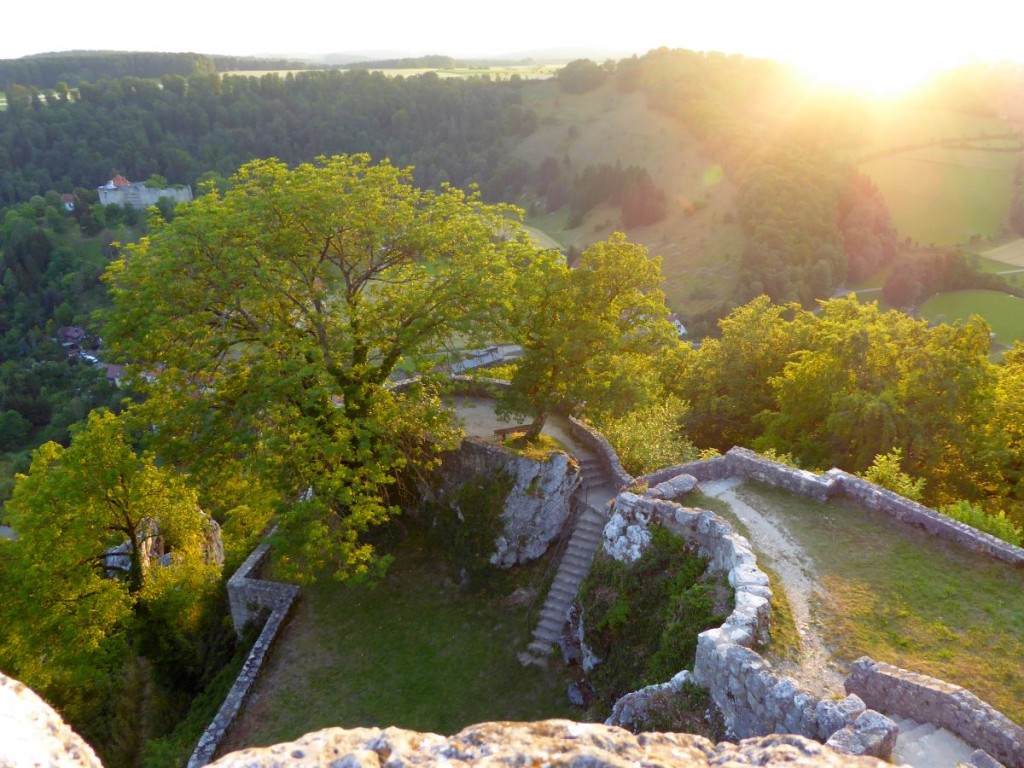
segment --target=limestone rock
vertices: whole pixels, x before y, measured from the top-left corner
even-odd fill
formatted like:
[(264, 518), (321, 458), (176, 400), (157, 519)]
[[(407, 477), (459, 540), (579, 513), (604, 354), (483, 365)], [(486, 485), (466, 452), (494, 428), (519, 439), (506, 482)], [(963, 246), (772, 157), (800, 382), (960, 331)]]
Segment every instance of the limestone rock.
[(696, 478), (691, 475), (683, 473), (656, 485), (645, 492), (644, 496), (650, 498), (656, 499), (673, 500), (693, 491), (697, 486), (698, 482)]
[(825, 744), (846, 754), (887, 758), (891, 755), (898, 733), (898, 727), (891, 719), (873, 710), (868, 709), (861, 713), (852, 724), (834, 733)]
[(884, 768), (887, 764), (873, 758), (840, 755), (820, 744), (797, 736), (772, 736), (716, 745), (702, 737), (685, 734), (644, 733), (637, 736), (617, 727), (560, 720), (531, 723), (487, 723), (471, 726), (450, 738), (396, 729), (329, 729), (309, 734), (294, 742), (231, 753), (212, 764), (218, 768), (309, 768), (331, 765), (340, 768), (386, 768), (481, 765), (515, 767), (529, 765), (574, 766), (578, 768), (632, 768), (643, 764), (695, 768), (715, 766), (773, 766), (789, 768)]
[(816, 716), (819, 726), (819, 736), (822, 740), (826, 740), (835, 732), (853, 724), (856, 719), (867, 709), (861, 698), (852, 694), (839, 701), (832, 701), (825, 699), (820, 700), (816, 707)]
[(60, 768), (102, 768), (101, 763), (90, 746), (64, 723), (58, 714), (27, 686), (0, 673), (0, 768), (34, 766)]

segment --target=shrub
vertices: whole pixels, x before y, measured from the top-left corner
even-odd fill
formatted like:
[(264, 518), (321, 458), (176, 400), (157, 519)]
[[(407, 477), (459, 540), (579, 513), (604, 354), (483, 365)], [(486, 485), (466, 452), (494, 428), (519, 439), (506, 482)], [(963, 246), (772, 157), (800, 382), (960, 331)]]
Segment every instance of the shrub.
[(966, 500), (961, 499), (949, 505), (942, 507), (939, 511), (951, 518), (997, 537), (1013, 545), (1020, 546), (1024, 543), (1024, 530), (1012, 522), (1003, 511), (992, 513), (986, 513), (980, 506), (972, 504)]
[(622, 695), (645, 685), (666, 680), (682, 669), (693, 667), (698, 633), (721, 623), (732, 600), (731, 592), (722, 579), (706, 575), (707, 560), (688, 551), (685, 540), (662, 527), (653, 526), (651, 544), (638, 561), (626, 565), (607, 557), (599, 557), (582, 588), (580, 600), (583, 607), (586, 643), (604, 661), (591, 672), (591, 681), (601, 700), (608, 706)]

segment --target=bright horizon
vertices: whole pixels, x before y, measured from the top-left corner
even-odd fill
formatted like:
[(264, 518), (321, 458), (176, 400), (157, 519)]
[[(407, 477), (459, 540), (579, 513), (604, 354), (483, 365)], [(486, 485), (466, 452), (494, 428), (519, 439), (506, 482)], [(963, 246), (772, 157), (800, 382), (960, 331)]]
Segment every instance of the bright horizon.
[(0, 38), (0, 59), (71, 50), (178, 51), (233, 55), (307, 55), (372, 52), (399, 55), (442, 54), (467, 59), (555, 49), (581, 49), (640, 54), (660, 46), (741, 54), (791, 63), (825, 82), (883, 90), (912, 85), (936, 70), (972, 61), (1024, 60), (1024, 48), (1016, 38), (1024, 10), (1012, 11), (1003, 0), (979, 0), (969, 6), (942, 5), (918, 0), (867, 0), (855, 6), (804, 0), (722, 0), (687, 9), (652, 0), (636, 0), (602, 13), (599, 4), (560, 3), (520, 0), (513, 14), (466, 0), (439, 0), (429, 3), (398, 0), (333, 7), (305, 0), (272, 6), (278, 13), (264, 13), (232, 3), (183, 0), (147, 14), (114, 7), (106, 13), (67, 0), (50, 0), (43, 15), (20, 3), (4, 11), (6, 35)]

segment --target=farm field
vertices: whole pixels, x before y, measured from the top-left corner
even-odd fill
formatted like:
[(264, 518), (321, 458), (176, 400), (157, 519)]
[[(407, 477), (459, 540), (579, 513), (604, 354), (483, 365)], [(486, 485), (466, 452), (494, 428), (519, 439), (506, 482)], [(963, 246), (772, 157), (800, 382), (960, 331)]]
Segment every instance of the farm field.
[(963, 290), (938, 294), (927, 301), (921, 306), (921, 315), (931, 322), (953, 322), (967, 319), (973, 315), (981, 316), (989, 323), (999, 343), (1008, 346), (1016, 339), (1024, 339), (1024, 299), (996, 291), (980, 290)]
[(1015, 166), (1021, 156), (1020, 152), (999, 152), (934, 146), (877, 158), (863, 163), (858, 167), (877, 184), (890, 209), (893, 223), (901, 237), (909, 237), (922, 245), (952, 245), (970, 242), (974, 237), (993, 237), (1001, 231), (1011, 202)]
[(1024, 268), (1024, 237), (983, 252), (979, 255), (985, 259), (1014, 267)]

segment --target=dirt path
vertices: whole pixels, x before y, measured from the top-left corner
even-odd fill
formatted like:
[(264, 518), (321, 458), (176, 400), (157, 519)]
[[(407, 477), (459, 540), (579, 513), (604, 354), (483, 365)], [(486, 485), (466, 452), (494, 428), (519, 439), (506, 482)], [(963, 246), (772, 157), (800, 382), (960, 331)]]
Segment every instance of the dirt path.
[(742, 482), (736, 477), (710, 483), (702, 483), (700, 487), (703, 493), (726, 502), (740, 521), (747, 527), (753, 548), (759, 558), (763, 558), (780, 578), (800, 636), (800, 659), (796, 661), (773, 660), (773, 664), (780, 672), (793, 678), (808, 690), (819, 695), (844, 695), (843, 681), (845, 676), (833, 659), (830, 650), (821, 633), (821, 623), (815, 618), (813, 604), (818, 595), (817, 579), (810, 559), (800, 546), (775, 519), (753, 508), (737, 495), (734, 488)]

